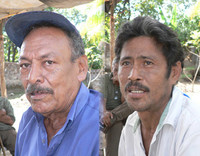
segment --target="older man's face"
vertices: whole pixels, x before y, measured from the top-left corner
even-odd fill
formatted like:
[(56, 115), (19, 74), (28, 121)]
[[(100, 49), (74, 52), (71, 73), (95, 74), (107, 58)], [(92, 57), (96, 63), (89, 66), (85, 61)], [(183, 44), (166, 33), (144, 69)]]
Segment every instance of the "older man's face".
[(26, 95), (31, 104), (32, 108), (35, 112), (41, 113), (42, 115), (47, 116), (53, 113), (57, 113), (65, 111), (69, 111), (74, 100), (76, 96), (80, 86), (80, 81), (84, 79), (80, 72), (80, 63), (78, 58), (75, 62), (71, 62), (71, 50), (69, 40), (62, 30), (51, 27), (43, 27), (35, 30), (31, 31), (24, 41), (21, 48), (20, 63), (21, 80), (26, 91)]

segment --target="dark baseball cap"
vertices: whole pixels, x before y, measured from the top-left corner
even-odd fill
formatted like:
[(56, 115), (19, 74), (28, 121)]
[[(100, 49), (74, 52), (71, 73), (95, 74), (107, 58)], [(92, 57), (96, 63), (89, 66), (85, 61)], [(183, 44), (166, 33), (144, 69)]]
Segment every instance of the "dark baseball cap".
[(25, 37), (27, 36), (31, 29), (33, 27), (36, 25), (40, 25), (41, 23), (45, 24), (46, 23), (54, 26), (60, 28), (66, 32), (74, 32), (78, 34), (76, 35), (80, 35), (78, 31), (72, 23), (62, 15), (53, 12), (45, 11), (30, 11), (32, 12), (27, 12), (15, 15), (8, 20), (5, 26), (5, 31), (6, 29), (7, 34), (10, 39), (17, 47), (21, 47)]

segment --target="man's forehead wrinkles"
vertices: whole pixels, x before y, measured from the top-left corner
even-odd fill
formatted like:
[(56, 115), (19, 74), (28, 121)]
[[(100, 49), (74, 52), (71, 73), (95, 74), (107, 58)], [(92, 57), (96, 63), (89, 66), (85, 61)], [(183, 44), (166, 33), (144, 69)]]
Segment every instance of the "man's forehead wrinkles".
[(54, 56), (56, 55), (52, 52), (50, 53), (44, 54), (40, 56), (41, 59), (48, 58), (56, 57)]
[(32, 56), (36, 53), (33, 53), (30, 59), (29, 57), (31, 56), (27, 55), (29, 56), (24, 55), (20, 56), (19, 60), (25, 60), (29, 61), (33, 59), (33, 58), (39, 60), (41, 60), (47, 58), (54, 58), (55, 56), (56, 55), (52, 52), (49, 53), (43, 54), (38, 53), (40, 54), (39, 55), (35, 55), (35, 57)]
[(140, 56), (122, 56), (120, 60), (123, 61), (124, 60), (137, 59), (148, 59), (155, 60), (156, 58), (156, 56), (142, 55), (138, 55)]

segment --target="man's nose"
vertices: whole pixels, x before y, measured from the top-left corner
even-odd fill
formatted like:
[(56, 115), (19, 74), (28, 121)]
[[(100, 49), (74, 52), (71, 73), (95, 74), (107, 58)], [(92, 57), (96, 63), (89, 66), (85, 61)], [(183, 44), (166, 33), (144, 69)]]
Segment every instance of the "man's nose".
[(41, 83), (44, 81), (43, 77), (43, 73), (41, 67), (40, 66), (36, 64), (32, 64), (31, 67), (30, 71), (28, 75), (28, 78), (27, 78), (29, 82), (29, 83), (33, 84), (37, 83)]
[(133, 81), (137, 80), (141, 80), (142, 79), (141, 74), (141, 69), (137, 66), (133, 66), (129, 74), (128, 79)]

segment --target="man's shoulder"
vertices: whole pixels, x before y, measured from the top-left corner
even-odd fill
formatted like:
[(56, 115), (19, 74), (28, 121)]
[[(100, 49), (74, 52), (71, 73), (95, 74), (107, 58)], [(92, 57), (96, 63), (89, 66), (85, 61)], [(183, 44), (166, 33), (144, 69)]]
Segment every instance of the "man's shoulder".
[(181, 119), (182, 117), (185, 122), (188, 121), (188, 124), (191, 124), (193, 122), (198, 122), (200, 126), (200, 105), (196, 103), (196, 102), (189, 98), (186, 98), (185, 101), (182, 106)]
[(198, 104), (192, 99), (187, 95), (180, 90), (181, 89), (175, 88), (174, 98), (172, 98), (172, 105), (170, 110), (173, 111), (173, 112), (178, 114), (180, 111), (180, 115), (184, 117), (191, 117), (191, 119), (195, 119), (195, 118), (200, 120), (200, 105)]
[(9, 100), (7, 98), (1, 97), (0, 98), (0, 104), (10, 104)]
[(88, 105), (93, 108), (98, 110), (99, 109), (99, 105), (100, 105), (103, 99), (103, 97), (101, 93), (95, 90), (91, 89), (89, 89), (89, 98)]
[(11, 104), (9, 100), (7, 98), (1, 97), (0, 98), (0, 109), (4, 108), (6, 111), (11, 111), (13, 109)]
[(174, 97), (171, 102), (168, 116), (166, 122), (171, 123), (176, 130), (177, 128), (177, 131), (188, 132), (200, 131), (200, 105), (193, 101), (190, 97), (186, 95), (180, 90), (176, 88), (174, 95)]
[(20, 126), (21, 126), (25, 127), (23, 126), (27, 125), (27, 123), (31, 121), (31, 119), (34, 115), (34, 113), (31, 107), (29, 107), (23, 114), (20, 122)]

